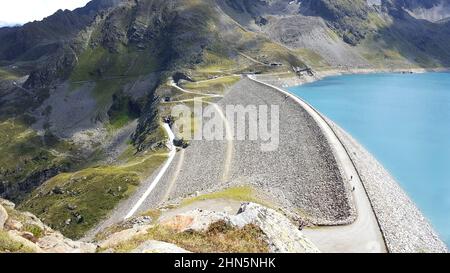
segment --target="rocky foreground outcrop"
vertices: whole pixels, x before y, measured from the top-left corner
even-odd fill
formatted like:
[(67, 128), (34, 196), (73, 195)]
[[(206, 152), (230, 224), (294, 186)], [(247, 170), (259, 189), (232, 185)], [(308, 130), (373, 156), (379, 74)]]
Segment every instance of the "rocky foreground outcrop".
[[(72, 253), (119, 252), (144, 253), (178, 253), (201, 252), (224, 252), (228, 250), (232, 252), (259, 250), (257, 252), (287, 253), (315, 253), (320, 252), (287, 217), (274, 210), (254, 203), (243, 203), (237, 214), (196, 209), (184, 212), (163, 214), (159, 217), (142, 216), (131, 219), (112, 227), (97, 236), (97, 242), (91, 243), (71, 240), (42, 223), (38, 218), (30, 213), (17, 211), (14, 204), (4, 199), (0, 199), (0, 252)], [(239, 248), (226, 248), (234, 242), (225, 242), (229, 239), (242, 243), (243, 247)]]
[(287, 253), (296, 253), (300, 252), (311, 253), (315, 253), (319, 252), (315, 245), (305, 237), (298, 227), (294, 226), (288, 219), (279, 213), (271, 209), (253, 203), (243, 204), (243, 205), (237, 215), (231, 218), (233, 224), (239, 227), (243, 227), (247, 224), (254, 224), (260, 227), (267, 237), (272, 252)]
[[(160, 233), (170, 229), (174, 234), (199, 234), (211, 232), (211, 226), (229, 227), (238, 230), (245, 230), (245, 228), (251, 226), (257, 228), (260, 233), (261, 238), (267, 246), (268, 252), (275, 253), (318, 253), (319, 251), (302, 233), (290, 220), (280, 213), (272, 209), (253, 203), (243, 203), (237, 214), (233, 215), (225, 212), (220, 212), (197, 209), (177, 214), (166, 217), (162, 215), (159, 220), (151, 224), (143, 220), (143, 224), (137, 224), (131, 228), (125, 229), (109, 235), (104, 240), (99, 242), (100, 248), (106, 250), (106, 252), (116, 252), (119, 246), (129, 246), (136, 243), (134, 248), (125, 252), (143, 253), (156, 252), (183, 253), (189, 251), (173, 244), (155, 241), (148, 233)], [(223, 236), (224, 230), (215, 235), (219, 237)], [(121, 225), (127, 226), (127, 221)]]
[(43, 223), (35, 216), (30, 213), (17, 211), (14, 204), (4, 199), (0, 199), (0, 252), (25, 252), (48, 253), (94, 253), (97, 249), (97, 245), (89, 243), (74, 241), (65, 237), (59, 232), (55, 231)]
[(265, 239), (269, 246), (270, 252), (277, 253), (316, 253), (320, 251), (302, 234), (303, 233), (286, 218), (286, 217), (272, 209), (253, 203), (243, 203), (237, 215), (232, 215), (222, 212), (215, 212), (203, 210), (196, 210), (181, 214), (162, 222), (162, 225), (168, 226), (181, 232), (188, 231), (206, 231), (211, 224), (222, 221), (234, 227), (241, 228), (251, 224), (259, 227), (266, 237)]

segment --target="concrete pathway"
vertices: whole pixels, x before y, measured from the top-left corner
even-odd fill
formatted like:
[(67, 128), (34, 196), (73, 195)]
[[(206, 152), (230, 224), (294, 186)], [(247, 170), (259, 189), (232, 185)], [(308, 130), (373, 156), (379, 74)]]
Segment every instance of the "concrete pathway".
[(169, 137), (168, 142), (167, 140), (167, 145), (170, 151), (169, 153), (169, 157), (152, 182), (144, 193), (138, 201), (134, 205), (125, 217), (124, 219), (131, 218), (139, 209), (158, 184), (166, 172), (173, 160), (176, 154), (176, 149), (173, 143), (175, 137), (169, 125), (165, 123), (163, 127), (168, 135)]

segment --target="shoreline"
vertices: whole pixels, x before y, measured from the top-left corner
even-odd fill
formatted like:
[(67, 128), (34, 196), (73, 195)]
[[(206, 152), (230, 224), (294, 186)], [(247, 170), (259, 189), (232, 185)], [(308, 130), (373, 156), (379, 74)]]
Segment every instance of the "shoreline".
[(447, 253), (448, 249), (446, 245), (432, 226), (429, 221), (392, 175), (388, 172), (380, 162), (347, 132), (332, 121), (325, 117), (332, 128), (348, 151), (362, 180), (373, 209), (376, 215), (388, 249), (392, 253), (430, 252), (437, 253)]
[[(440, 238), (428, 220), (389, 172), (383, 167), (381, 163), (349, 134), (324, 115), (312, 108), (324, 119), (346, 150), (358, 173), (372, 207), (385, 241), (388, 251), (393, 253), (410, 252), (448, 252), (447, 246)], [(275, 90), (291, 86), (300, 85), (320, 80), (325, 77), (352, 74), (393, 73), (405, 72), (405, 69), (391, 69), (387, 70), (367, 69), (356, 69), (352, 70), (330, 70), (319, 72), (317, 76), (300, 78), (294, 74), (296, 79), (302, 81), (294, 81), (290, 78), (274, 79), (274, 75), (267, 74), (257, 75), (257, 80), (273, 86)], [(450, 69), (443, 68), (441, 69), (415, 69), (408, 73), (444, 72)], [(299, 98), (288, 91), (282, 90), (295, 98)], [(331, 146), (336, 144), (330, 143)]]
[(367, 74), (390, 73), (415, 74), (430, 73), (441, 73), (450, 72), (450, 67), (443, 67), (439, 68), (366, 68), (344, 69), (334, 68), (314, 71), (314, 76), (304, 75), (301, 77), (291, 71), (271, 74), (271, 73), (256, 75), (258, 79), (262, 79), (263, 81), (275, 86), (282, 88), (287, 88), (315, 82), (323, 79), (327, 77), (347, 75), (362, 75)]

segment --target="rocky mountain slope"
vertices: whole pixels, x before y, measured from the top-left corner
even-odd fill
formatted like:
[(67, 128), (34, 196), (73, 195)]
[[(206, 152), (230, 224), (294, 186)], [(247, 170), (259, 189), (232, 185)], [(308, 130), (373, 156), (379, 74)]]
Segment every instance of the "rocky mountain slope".
[[(358, 0), (354, 1), (339, 0), (267, 1), (243, 1), (222, 1), (225, 10), (230, 10), (229, 14), (244, 26), (255, 31), (263, 33), (272, 39), (294, 50), (299, 50), (303, 60), (313, 66), (321, 64), (318, 60), (324, 62), (327, 67), (343, 66), (348, 67), (381, 67), (434, 66), (449, 66), (449, 57), (446, 51), (446, 45), (449, 41), (448, 26), (424, 20), (420, 20), (419, 16), (414, 17), (414, 11), (418, 8), (431, 12), (436, 6), (428, 5), (429, 1), (377, 1)], [(435, 5), (447, 3), (438, 1)]]
[[(4, 155), (0, 160), (0, 196), (15, 201), (20, 209), (32, 211), (50, 226), (73, 238), (80, 238), (103, 218), (122, 200), (128, 197), (142, 181), (158, 168), (167, 156), (164, 131), (160, 127), (160, 116), (168, 110), (161, 106), (161, 99), (177, 93), (166, 81), (170, 77), (195, 81), (242, 73), (284, 72), (310, 67), (313, 71), (332, 69), (361, 68), (375, 69), (388, 68), (435, 67), (450, 66), (450, 30), (447, 1), (391, 0), (374, 1), (358, 0), (217, 0), (213, 1), (191, 0), (95, 0), (74, 11), (60, 11), (39, 22), (29, 23), (23, 26), (0, 28), (0, 152)], [(203, 89), (222, 88), (230, 82), (217, 82)]]
[(438, 22), (445, 19), (450, 18), (450, 2), (443, 0), (431, 0), (427, 1), (413, 0), (408, 1), (402, 0), (404, 1), (393, 1), (397, 6), (402, 7), (410, 13), (414, 18), (426, 20), (432, 22)]

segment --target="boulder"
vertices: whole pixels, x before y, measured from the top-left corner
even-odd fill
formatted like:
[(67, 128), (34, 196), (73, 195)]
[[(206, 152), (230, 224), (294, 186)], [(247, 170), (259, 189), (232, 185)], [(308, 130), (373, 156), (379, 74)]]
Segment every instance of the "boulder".
[(77, 206), (72, 204), (68, 204), (67, 207), (68, 210), (73, 211), (77, 209)]
[(29, 212), (21, 212), (21, 215), (27, 219), (25, 222), (26, 224), (30, 224), (38, 226), (40, 229), (45, 230), (52, 230), (42, 222), (38, 217), (33, 214)]
[(15, 230), (19, 231), (23, 229), (23, 224), (20, 222), (16, 220), (9, 218), (4, 226), (5, 229), (10, 230)]
[(174, 217), (162, 222), (161, 224), (162, 226), (170, 228), (178, 232), (182, 232), (191, 228), (193, 221), (194, 223), (194, 218), (190, 216), (186, 215), (178, 215)]
[(92, 244), (78, 241), (74, 241), (70, 239), (64, 237), (61, 233), (57, 232), (52, 232), (39, 239), (36, 244), (45, 252), (48, 253), (95, 253), (97, 249), (97, 245)]
[(59, 195), (64, 194), (64, 191), (59, 187), (57, 186), (52, 189), (52, 193)]
[(129, 228), (136, 227), (145, 225), (149, 225), (152, 223), (153, 219), (149, 216), (141, 216), (128, 220), (125, 224), (125, 225), (131, 227)]
[(267, 25), (269, 21), (265, 18), (261, 16), (257, 16), (255, 19), (255, 24), (257, 24), (259, 26), (263, 26)]
[(150, 240), (145, 242), (131, 252), (132, 253), (190, 253), (190, 252), (173, 244), (168, 243), (159, 241)]
[(11, 230), (7, 232), (9, 236), (12, 240), (21, 244), (25, 247), (29, 249), (33, 252), (40, 253), (44, 252), (43, 251), (40, 247), (35, 244), (27, 239), (23, 237), (21, 232), (15, 230)]
[(0, 198), (0, 205), (1, 205), (5, 208), (9, 209), (13, 209), (15, 208), (15, 204), (14, 203), (7, 200), (3, 199)]
[(319, 251), (315, 245), (304, 236), (302, 232), (283, 215), (272, 209), (253, 203), (244, 203), (241, 207), (237, 215), (231, 217), (231, 221), (234, 226), (243, 227), (249, 224), (253, 224), (259, 227), (267, 237), (272, 252), (279, 253), (318, 253)]
[(38, 242), (37, 241), (37, 238), (35, 237), (33, 233), (29, 232), (23, 232), (22, 231), (21, 236), (24, 238), (34, 243)]
[(190, 211), (176, 216), (168, 219), (162, 222), (161, 225), (171, 228), (178, 232), (183, 232), (188, 230), (201, 231), (206, 231), (211, 224), (219, 221), (223, 221), (230, 224), (230, 217), (227, 213), (221, 212), (216, 212), (197, 209), (197, 210)]
[(124, 230), (113, 234), (109, 236), (106, 240), (102, 241), (99, 245), (100, 247), (106, 249), (114, 247), (123, 242), (125, 242), (131, 239), (136, 236), (146, 234), (148, 229), (149, 229), (153, 226), (149, 226), (145, 225), (143, 226), (135, 227), (130, 229)]
[(0, 206), (0, 230), (2, 230), (3, 229), (6, 222), (8, 218), (8, 214), (5, 208), (1, 205)]

